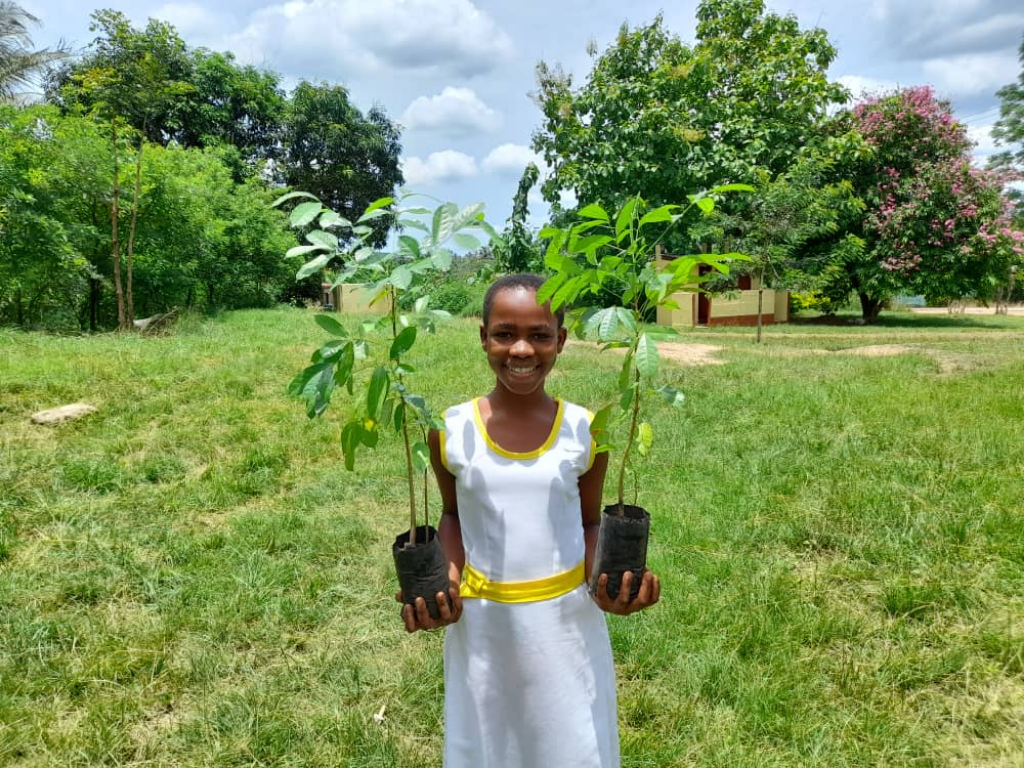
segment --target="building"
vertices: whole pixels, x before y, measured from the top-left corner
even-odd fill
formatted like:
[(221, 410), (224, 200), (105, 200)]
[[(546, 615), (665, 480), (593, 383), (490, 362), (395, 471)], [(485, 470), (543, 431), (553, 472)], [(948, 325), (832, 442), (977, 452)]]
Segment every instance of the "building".
[[(671, 298), (679, 306), (675, 309), (658, 308), (657, 313), (657, 324), (680, 328), (722, 326), (755, 326), (757, 321), (760, 280), (757, 276), (744, 275), (737, 278), (737, 291), (729, 291), (729, 296), (713, 296), (708, 293), (696, 291), (683, 291), (673, 294)], [(789, 322), (789, 292), (764, 289), (762, 297), (762, 324), (772, 324)], [(677, 257), (661, 252), (660, 247), (657, 259), (659, 266), (672, 261)], [(703, 275), (713, 268), (706, 265), (698, 265), (698, 274)]]

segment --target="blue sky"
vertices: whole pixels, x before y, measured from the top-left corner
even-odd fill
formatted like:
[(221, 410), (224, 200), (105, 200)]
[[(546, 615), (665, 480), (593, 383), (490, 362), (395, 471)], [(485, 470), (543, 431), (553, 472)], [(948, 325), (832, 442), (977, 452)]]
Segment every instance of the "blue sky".
[[(485, 201), (489, 219), (500, 226), (510, 212), (512, 196), (525, 164), (535, 158), (528, 145), (542, 115), (531, 99), (536, 62), (560, 63), (580, 83), (590, 70), (589, 43), (604, 51), (622, 23), (643, 24), (663, 10), (667, 26), (689, 42), (693, 39), (696, 0), (672, 2), (584, 0), (295, 0), (219, 0), (215, 2), (110, 1), (96, 6), (82, 0), (22, 0), (21, 4), (43, 22), (32, 34), (38, 48), (61, 40), (81, 48), (90, 42), (89, 16), (94, 7), (122, 10), (138, 27), (151, 17), (171, 22), (189, 45), (234, 52), (239, 60), (279, 72), (289, 87), (301, 79), (344, 84), (363, 111), (378, 102), (403, 128), (403, 165), (409, 188), (461, 203)], [(865, 0), (861, 4), (834, 0), (766, 0), (771, 11), (796, 14), (803, 28), (823, 27), (840, 53), (829, 74), (855, 92), (927, 84), (949, 100), (977, 143), (976, 156), (980, 159), (994, 150), (988, 131), (998, 116), (997, 89), (1015, 80), (1021, 69), (1016, 52), (1024, 34), (1024, 4), (1017, 0)], [(535, 191), (531, 204), (531, 219), (539, 225), (548, 210)]]

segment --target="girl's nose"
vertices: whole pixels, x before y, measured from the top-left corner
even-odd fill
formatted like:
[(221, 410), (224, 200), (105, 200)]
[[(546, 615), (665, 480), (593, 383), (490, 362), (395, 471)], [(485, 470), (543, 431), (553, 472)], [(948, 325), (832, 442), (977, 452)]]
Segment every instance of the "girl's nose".
[(532, 346), (524, 339), (518, 339), (513, 345), (510, 351), (512, 355), (524, 357), (532, 356), (533, 352)]

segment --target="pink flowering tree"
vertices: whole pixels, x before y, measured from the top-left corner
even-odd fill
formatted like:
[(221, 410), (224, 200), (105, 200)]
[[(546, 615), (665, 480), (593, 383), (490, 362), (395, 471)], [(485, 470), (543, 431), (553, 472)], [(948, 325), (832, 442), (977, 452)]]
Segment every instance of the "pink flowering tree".
[(934, 301), (949, 301), (969, 296), (990, 299), (1024, 253), (1024, 235), (1012, 225), (1012, 207), (1002, 191), (1011, 179), (1007, 172), (985, 171), (970, 165), (970, 146), (965, 127), (953, 118), (948, 103), (937, 99), (930, 87), (914, 87), (862, 101), (835, 121), (840, 130), (856, 130), (870, 150), (841, 168), (864, 203), (864, 213), (845, 227), (846, 243), (855, 242), (857, 247), (837, 249), (843, 268), (839, 273), (860, 298), (864, 320), (874, 321), (886, 300), (900, 294), (922, 294)]

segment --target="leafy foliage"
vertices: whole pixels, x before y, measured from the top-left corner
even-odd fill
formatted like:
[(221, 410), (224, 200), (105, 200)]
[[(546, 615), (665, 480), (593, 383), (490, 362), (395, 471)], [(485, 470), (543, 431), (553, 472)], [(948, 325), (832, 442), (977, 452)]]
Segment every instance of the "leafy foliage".
[(704, 0), (698, 8), (697, 42), (690, 47), (665, 28), (660, 15), (649, 25), (631, 29), (624, 24), (614, 45), (598, 57), (584, 86), (574, 89), (570, 77), (542, 62), (537, 69), (538, 99), (545, 121), (533, 137), (533, 146), (554, 170), (542, 189), (547, 200), (554, 201), (561, 190), (574, 190), (578, 198), (619, 209), (628, 190), (645, 189), (654, 205), (685, 199), (689, 192), (729, 182), (754, 183), (763, 170), (774, 176), (788, 168), (828, 105), (846, 100), (845, 89), (829, 82), (825, 72), (836, 54), (822, 30), (800, 31), (795, 17), (766, 13), (762, 0)]
[(841, 160), (822, 163), (823, 176), (833, 182), (848, 179), (856, 196), (862, 201), (864, 214), (840, 217), (844, 220), (829, 239), (831, 247), (823, 250), (820, 265), (841, 264), (842, 271), (832, 273), (842, 281), (837, 288), (858, 293), (865, 321), (874, 319), (887, 299), (900, 293), (919, 293), (938, 299), (953, 299), (972, 294), (986, 299), (1007, 277), (1011, 266), (1020, 260), (1024, 237), (1011, 223), (1012, 207), (1002, 192), (1006, 178), (971, 166), (969, 153), (970, 143), (963, 125), (953, 119), (948, 103), (938, 100), (929, 87), (918, 87), (870, 98), (836, 117), (828, 130), (840, 136), (852, 131), (863, 139), (866, 151), (847, 152)]
[(35, 76), (51, 64), (67, 56), (67, 51), (61, 48), (33, 50), (29, 26), (38, 23), (38, 19), (19, 5), (8, 0), (1, 0), (0, 5), (0, 103), (14, 100), (20, 88), (30, 84)]
[[(398, 161), (401, 150), (399, 130), (379, 107), (374, 107), (365, 116), (350, 102), (345, 88), (326, 84), (316, 85), (303, 82), (293, 91), (282, 134), (284, 150), (284, 181), (291, 187), (308, 191), (339, 215), (347, 219), (354, 219), (374, 201), (390, 195), (404, 181)], [(374, 219), (375, 235), (372, 242), (380, 244), (389, 222)]]
[[(436, 319), (450, 316), (445, 310), (429, 309), (429, 296), (424, 295), (435, 277), (450, 270), (454, 255), (448, 246), (450, 241), (479, 248), (478, 232), (489, 238), (497, 235), (484, 218), (482, 203), (461, 208), (453, 203), (444, 203), (433, 210), (404, 204), (411, 194), (397, 201), (390, 196), (372, 201), (355, 221), (349, 221), (307, 192), (291, 192), (277, 199), (275, 206), (291, 200), (303, 200), (290, 211), (292, 227), (311, 230), (304, 235), (308, 244), (289, 249), (287, 257), (305, 259), (295, 275), (299, 279), (328, 270), (334, 279), (331, 287), (350, 282), (363, 282), (373, 304), (384, 301), (387, 311), (378, 322), (365, 322), (353, 333), (334, 318), (318, 315), (317, 322), (331, 337), (313, 353), (310, 365), (297, 375), (288, 388), (290, 394), (304, 399), (309, 418), (321, 417), (340, 388), (346, 391), (353, 406), (340, 434), (346, 469), (353, 470), (358, 451), (378, 446), (381, 431), (389, 427), (401, 434), (404, 444), (409, 495), (410, 540), (414, 544), (418, 517), (415, 481), (417, 475), (425, 476), (428, 466), (427, 429), (444, 428), (422, 395), (414, 393), (407, 382), (416, 369), (405, 360), (415, 344), (420, 331), (434, 332)], [(379, 220), (393, 221), (400, 232), (420, 231), (419, 238), (402, 233), (391, 251), (376, 250), (370, 245), (378, 235), (370, 223)], [(411, 314), (401, 309), (406, 297), (416, 299)], [(421, 439), (414, 442), (409, 432), (418, 431)]]
[(600, 452), (612, 449), (606, 437), (612, 415), (617, 409), (621, 417), (630, 421), (619, 470), (617, 488), (619, 508), (624, 502), (625, 473), (634, 444), (643, 457), (647, 455), (653, 443), (653, 427), (640, 419), (644, 394), (659, 393), (673, 406), (683, 405), (683, 394), (671, 386), (653, 387), (660, 366), (656, 339), (676, 335), (672, 329), (647, 330), (641, 322), (641, 306), (674, 307), (673, 293), (696, 290), (710, 275), (699, 275), (697, 265), (707, 265), (721, 273), (728, 273), (728, 260), (747, 258), (739, 254), (697, 254), (678, 257), (660, 270), (654, 263), (656, 248), (693, 208), (706, 216), (715, 210), (715, 196), (730, 191), (752, 191), (751, 186), (726, 185), (702, 194), (690, 195), (686, 206), (672, 204), (652, 207), (638, 196), (629, 199), (614, 215), (595, 202), (578, 210), (578, 221), (565, 228), (547, 227), (540, 234), (550, 241), (544, 261), (554, 273), (538, 291), (537, 302), (549, 302), (553, 310), (573, 303), (589, 294), (607, 292), (610, 284), (621, 298), (621, 304), (577, 312), (571, 316), (570, 325), (580, 336), (596, 339), (606, 349), (625, 349), (625, 357), (618, 378), (618, 401), (604, 406), (596, 414), (591, 427)]

